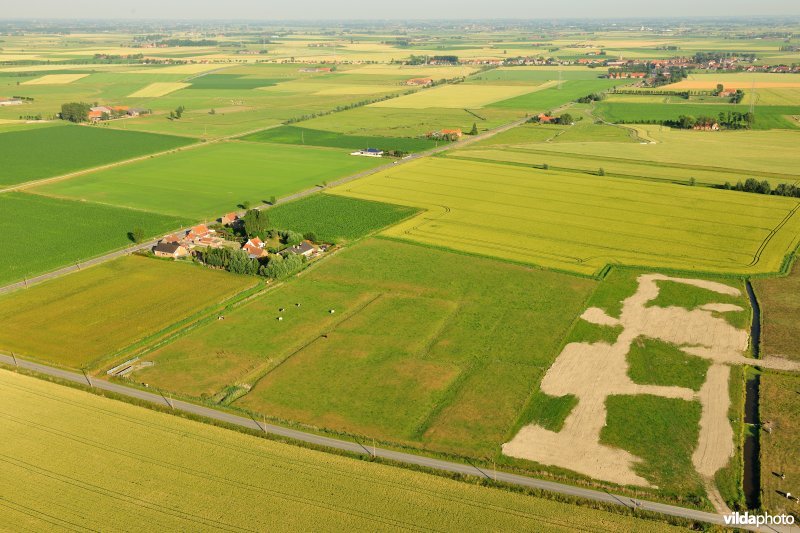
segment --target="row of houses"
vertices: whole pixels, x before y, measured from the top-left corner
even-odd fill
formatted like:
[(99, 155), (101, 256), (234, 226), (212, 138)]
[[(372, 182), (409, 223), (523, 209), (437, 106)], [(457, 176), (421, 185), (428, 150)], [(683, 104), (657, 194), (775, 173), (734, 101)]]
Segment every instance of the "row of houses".
[(0, 107), (13, 106), (20, 105), (24, 103), (23, 99), (17, 98), (6, 98), (0, 97)]

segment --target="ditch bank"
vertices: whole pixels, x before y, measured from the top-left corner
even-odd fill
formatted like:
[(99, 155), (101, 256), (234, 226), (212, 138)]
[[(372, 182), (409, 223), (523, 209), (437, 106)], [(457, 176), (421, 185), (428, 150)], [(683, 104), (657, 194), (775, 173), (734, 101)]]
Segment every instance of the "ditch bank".
[[(759, 435), (760, 431), (759, 402), (760, 375), (754, 372), (749, 372), (746, 379), (744, 412), (745, 436), (743, 450), (743, 492), (747, 508), (753, 510), (760, 508), (760, 469), (759, 454), (760, 450)], [(751, 284), (747, 279), (746, 288), (753, 313), (750, 338), (753, 357), (758, 358), (760, 351), (761, 316), (760, 307)]]

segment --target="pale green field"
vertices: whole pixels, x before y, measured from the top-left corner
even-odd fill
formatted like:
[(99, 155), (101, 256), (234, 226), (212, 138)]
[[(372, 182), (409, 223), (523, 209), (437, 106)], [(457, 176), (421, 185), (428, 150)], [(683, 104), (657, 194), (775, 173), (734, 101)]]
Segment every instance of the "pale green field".
[(331, 193), (424, 208), (424, 213), (384, 232), (389, 235), (418, 242), (592, 275), (610, 263), (736, 274), (777, 272), (785, 256), (797, 247), (800, 216), (794, 216), (800, 202), (794, 199), (724, 191), (621, 178), (526, 168), (510, 165), (437, 158), (417, 161), (333, 189)]
[(469, 84), (447, 85), (419, 91), (413, 94), (372, 104), (370, 107), (412, 109), (443, 108), (461, 109), (466, 108), (480, 108), (492, 103), (522, 95), (551, 86), (552, 82), (548, 84), (519, 86), (515, 85), (504, 86), (496, 85), (475, 85)]
[(0, 369), (0, 431), (4, 436), (4, 447), (0, 461), (0, 507), (4, 526), (16, 531), (33, 530), (68, 531), (90, 526), (99, 530), (209, 531), (214, 530), (244, 531), (261, 530), (349, 531), (438, 530), (573, 531), (581, 527), (623, 532), (654, 532), (680, 530), (667, 524), (556, 502), (278, 443), (157, 412)]
[[(779, 181), (794, 181), (800, 178), (800, 131), (738, 131), (700, 132), (679, 130), (653, 125), (643, 125), (635, 127), (643, 138), (655, 141), (654, 143), (607, 143), (601, 142), (527, 143), (523, 141), (516, 144), (512, 137), (506, 141), (515, 149), (535, 151), (544, 154), (551, 153), (574, 157), (578, 166), (582, 157), (607, 158), (612, 161), (647, 163), (657, 165), (671, 165), (697, 167), (697, 170), (722, 171), (732, 183), (750, 177), (760, 177), (762, 171), (766, 177), (777, 175)], [(546, 156), (540, 156), (537, 161), (546, 162)]]

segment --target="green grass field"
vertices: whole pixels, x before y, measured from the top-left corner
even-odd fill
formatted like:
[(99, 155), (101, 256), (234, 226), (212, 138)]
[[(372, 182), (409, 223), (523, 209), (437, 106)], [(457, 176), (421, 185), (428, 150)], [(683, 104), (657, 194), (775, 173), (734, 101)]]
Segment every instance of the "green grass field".
[(356, 157), (336, 150), (265, 143), (228, 142), (181, 152), (38, 187), (36, 191), (43, 194), (93, 201), (199, 219), (214, 219), (245, 201), (257, 204), (267, 200), (272, 196), (281, 197), (386, 163), (378, 158)]
[(334, 195), (318, 194), (286, 204), (282, 204), (270, 209), (268, 213), (272, 225), (278, 228), (290, 229), (302, 233), (313, 232), (321, 240), (329, 242), (351, 241), (398, 222), (416, 213), (415, 209), (409, 207), (366, 201)]
[[(553, 168), (595, 171), (602, 167), (608, 174), (647, 179), (659, 179), (686, 183), (693, 176), (698, 183), (720, 184), (726, 181), (736, 182), (751, 177), (768, 180), (773, 183), (793, 183), (800, 179), (800, 156), (794, 146), (800, 141), (800, 132), (778, 131), (747, 131), (701, 132), (678, 130), (652, 125), (634, 127), (638, 137), (650, 140), (642, 143), (617, 140), (613, 142), (589, 141), (566, 133), (555, 138), (549, 137), (555, 142), (540, 142), (548, 138), (535, 132), (556, 130), (559, 126), (530, 126), (526, 125), (509, 131), (474, 145), (463, 151), (451, 152), (452, 156), (477, 158), (533, 165), (549, 164)], [(624, 131), (620, 128), (592, 125), (592, 129), (605, 128)], [(506, 146), (492, 145), (494, 138)], [(540, 138), (525, 138), (538, 134)], [(716, 157), (724, 151), (725, 156)]]
[(683, 495), (696, 495), (700, 498), (703, 492), (700, 476), (695, 472), (691, 459), (698, 440), (701, 407), (699, 402), (645, 395), (612, 396), (607, 399), (607, 423), (601, 434), (601, 442), (624, 449), (643, 459), (636, 469), (639, 474), (653, 481), (663, 490)]
[(119, 248), (134, 245), (127, 234), (140, 227), (148, 238), (191, 224), (191, 219), (144, 212), (93, 203), (59, 199), (24, 193), (7, 193), (0, 195), (0, 232), (4, 237), (3, 253), (0, 257), (0, 284), (13, 282), (85, 260)]
[(270, 129), (243, 137), (242, 140), (285, 144), (317, 146), (356, 150), (371, 147), (386, 151), (397, 150), (408, 152), (417, 152), (426, 150), (436, 146), (436, 142), (423, 138), (413, 138), (347, 135), (335, 132), (292, 126), (284, 126)]
[(558, 80), (560, 75), (562, 80), (597, 80), (602, 72), (595, 70), (581, 67), (575, 68), (566, 67), (559, 69), (550, 69), (539, 67), (532, 68), (520, 67), (502, 67), (477, 74), (469, 78), (469, 82), (479, 83), (496, 82), (504, 83), (509, 82), (518, 82), (522, 83), (541, 82), (554, 80)]
[(763, 355), (776, 355), (790, 358), (796, 360), (800, 360), (800, 346), (797, 341), (797, 318), (800, 314), (800, 302), (797, 297), (800, 292), (800, 267), (796, 261), (788, 276), (780, 278), (774, 278), (754, 279), (752, 283), (761, 308), (762, 318), (761, 351)]
[(99, 358), (110, 355), (207, 307), (217, 305), (223, 300), (256, 284), (256, 278), (232, 275), (194, 265), (176, 263), (135, 256), (128, 256), (20, 290), (0, 297), (0, 316), (5, 326), (0, 333), (0, 349), (66, 367), (83, 368)]
[(489, 107), (512, 109), (520, 109), (530, 112), (540, 112), (552, 109), (574, 101), (578, 98), (592, 93), (601, 92), (612, 87), (626, 84), (619, 80), (597, 79), (590, 80), (576, 80), (564, 81), (560, 88), (556, 85), (548, 88), (493, 103)]
[(424, 208), (428, 211), (386, 231), (387, 235), (476, 254), (488, 255), (591, 275), (610, 263), (725, 273), (778, 272), (785, 256), (797, 246), (800, 220), (796, 215), (798, 200), (652, 182), (440, 158), (412, 162), (330, 190), (335, 194)]
[[(729, 111), (748, 112), (750, 107), (746, 105), (722, 104), (704, 104), (682, 103), (675, 99), (671, 99), (669, 104), (659, 103), (599, 102), (596, 107), (598, 114), (608, 121), (615, 122), (624, 121), (628, 123), (667, 120), (677, 120), (680, 115), (717, 117), (719, 113), (725, 113)], [(774, 105), (764, 106), (760, 105), (756, 107), (753, 128), (758, 130), (781, 129), (798, 129), (797, 121), (787, 117), (800, 114), (800, 106), (780, 106)]]
[[(773, 432), (760, 431), (761, 506), (772, 513), (790, 513), (800, 520), (800, 510), (795, 502), (789, 502), (785, 496), (786, 491), (794, 494), (800, 480), (800, 463), (797, 459), (800, 454), (800, 419), (797, 415), (797, 399), (800, 394), (800, 375), (766, 372), (760, 376), (759, 407), (759, 416), (761, 421), (769, 421)], [(786, 479), (781, 479), (777, 474), (784, 474)]]
[(338, 253), (281, 287), (226, 314), (225, 321), (214, 320), (147, 355), (156, 365), (133, 374), (135, 380), (177, 392), (210, 398), (231, 386), (254, 389), (233, 404), (269, 416), (435, 449), (478, 456), (496, 454), (544, 370), (551, 364), (556, 348), (595, 282), (575, 277), (381, 239), (371, 239)]
[(518, 109), (492, 108), (485, 108), (478, 110), (471, 110), (447, 108), (425, 109), (401, 109), (367, 106), (341, 113), (337, 113), (301, 122), (302, 127), (338, 132), (354, 136), (418, 137), (433, 131), (458, 128), (466, 132), (470, 131), (474, 123), (482, 131), (494, 128), (521, 117)]
[(0, 505), (5, 522), (17, 530), (66, 529), (89, 523), (98, 529), (217, 530), (286, 529), (318, 530), (481, 529), (568, 531), (583, 527), (622, 532), (634, 531), (650, 532), (680, 530), (666, 524), (475, 485), (393, 467), (346, 458), (263, 439), (156, 412), (7, 371), (0, 371), (0, 430), (6, 436), (0, 464), (0, 489), (5, 495)]
[(634, 341), (628, 354), (629, 370), (628, 374), (635, 383), (665, 386), (676, 386), (688, 388), (699, 391), (705, 381), (707, 372), (710, 362), (706, 359), (687, 354), (675, 346), (658, 340), (642, 338)]
[(273, 86), (282, 81), (282, 79), (275, 79), (253, 78), (231, 74), (207, 74), (191, 79), (189, 89), (208, 90), (229, 90), (236, 89), (243, 90), (256, 89), (262, 87)]
[(192, 140), (170, 136), (111, 130), (95, 127), (61, 126), (0, 133), (0, 181), (0, 185), (12, 185), (32, 180), (65, 174), (75, 171), (124, 160), (151, 153), (165, 151), (190, 144)]

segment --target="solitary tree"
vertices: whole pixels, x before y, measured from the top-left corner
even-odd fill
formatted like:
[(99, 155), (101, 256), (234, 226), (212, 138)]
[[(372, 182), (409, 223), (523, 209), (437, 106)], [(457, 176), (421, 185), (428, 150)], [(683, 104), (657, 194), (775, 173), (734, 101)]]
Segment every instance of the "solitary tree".
[(140, 227), (134, 227), (130, 235), (132, 240), (136, 243), (140, 243), (144, 240), (145, 236), (144, 230)]
[(600, 167), (598, 171), (598, 176), (605, 176), (605, 172), (604, 168)]
[(476, 122), (475, 124), (474, 122), (471, 131), (470, 129), (469, 135), (476, 135), (478, 134), (478, 130)]

